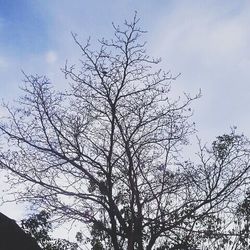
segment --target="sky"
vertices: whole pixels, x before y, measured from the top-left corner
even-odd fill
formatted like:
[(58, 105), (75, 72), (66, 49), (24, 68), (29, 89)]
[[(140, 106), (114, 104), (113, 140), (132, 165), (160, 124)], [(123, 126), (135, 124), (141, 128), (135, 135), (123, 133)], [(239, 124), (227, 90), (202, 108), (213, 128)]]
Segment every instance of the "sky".
[[(203, 96), (193, 104), (194, 113), (193, 120), (196, 124), (198, 136), (205, 142), (214, 140), (216, 136), (229, 132), (231, 126), (237, 126), (237, 131), (250, 137), (250, 35), (250, 0), (202, 0), (104, 0), (0, 0), (0, 98), (8, 102), (19, 96), (21, 92), (19, 88), (22, 84), (23, 77), (22, 70), (27, 74), (47, 75), (58, 89), (64, 89), (66, 83), (60, 70), (64, 66), (66, 59), (73, 64), (80, 60), (80, 53), (71, 36), (71, 32), (77, 33), (83, 42), (90, 36), (94, 46), (96, 39), (104, 37), (109, 39), (113, 34), (112, 23), (121, 24), (126, 19), (131, 19), (137, 10), (140, 20), (141, 27), (149, 32), (144, 36), (147, 43), (147, 50), (152, 57), (162, 57), (161, 68), (174, 74), (182, 74), (172, 85), (173, 91), (177, 95), (187, 92), (194, 95), (201, 90)], [(25, 214), (21, 209), (17, 211), (16, 204), (0, 207), (0, 210), (13, 218), (19, 218)], [(0, 116), (4, 114), (0, 108)]]

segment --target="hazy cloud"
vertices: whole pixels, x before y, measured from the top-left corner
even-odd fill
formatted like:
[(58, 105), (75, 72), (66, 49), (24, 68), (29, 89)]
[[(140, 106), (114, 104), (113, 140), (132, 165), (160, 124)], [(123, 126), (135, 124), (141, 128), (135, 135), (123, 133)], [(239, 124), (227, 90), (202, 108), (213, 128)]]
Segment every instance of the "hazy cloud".
[(49, 64), (54, 64), (57, 60), (57, 55), (55, 51), (48, 51), (45, 55), (46, 62)]

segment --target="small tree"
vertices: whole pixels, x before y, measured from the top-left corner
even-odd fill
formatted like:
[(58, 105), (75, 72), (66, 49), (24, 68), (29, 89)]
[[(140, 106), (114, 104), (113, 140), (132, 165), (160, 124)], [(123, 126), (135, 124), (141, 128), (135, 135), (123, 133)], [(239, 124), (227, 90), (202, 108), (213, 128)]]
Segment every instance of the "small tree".
[(233, 246), (236, 247), (233, 249), (244, 249), (250, 248), (250, 195), (248, 191), (243, 201), (239, 205), (236, 212), (235, 228), (231, 231), (238, 237), (235, 237), (234, 244)]
[(91, 242), (93, 249), (193, 249), (206, 241), (216, 238), (211, 230), (216, 230), (214, 221), (220, 212), (229, 213), (234, 195), (239, 194), (249, 172), (249, 161), (248, 140), (243, 136), (237, 136), (233, 130), (231, 134), (219, 137), (209, 149), (200, 145), (199, 162), (184, 161), (181, 156), (182, 148), (188, 141), (188, 136), (194, 132), (193, 124), (189, 122), (190, 113), (190, 103), (199, 96), (193, 98), (185, 94), (183, 99), (172, 100), (170, 96), (170, 84), (175, 77), (160, 70), (154, 71), (160, 60), (151, 60), (145, 51), (145, 43), (140, 43), (140, 36), (144, 33), (138, 26), (137, 16), (130, 22), (125, 22), (124, 29), (114, 25), (114, 38), (109, 41), (104, 39), (100, 41), (100, 49), (96, 51), (91, 50), (89, 40), (85, 46), (79, 42), (75, 33), (73, 38), (83, 54), (78, 72), (74, 66), (66, 65), (63, 71), (66, 78), (70, 80), (70, 87), (66, 92), (60, 93), (54, 91), (47, 77), (25, 76), (24, 96), (20, 99), (17, 109), (6, 106), (10, 115), (1, 124), (2, 139), (8, 148), (6, 152), (2, 152), (0, 160), (1, 166), (13, 173), (11, 180), (13, 184), (22, 184), (26, 189), (18, 189), (19, 199), (23, 200), (28, 199), (67, 220), (76, 220), (86, 226), (92, 235)]
[[(217, 236), (218, 240), (216, 245), (218, 250), (220, 249), (227, 250), (244, 250), (250, 248), (250, 239), (249, 235), (250, 231), (250, 205), (249, 192), (247, 192), (243, 200), (244, 201), (240, 201), (235, 211), (231, 216), (233, 216), (233, 219), (231, 223), (228, 223), (228, 218), (225, 217), (217, 222), (221, 230), (214, 231), (218, 234)], [(226, 232), (221, 229), (225, 228), (225, 227), (229, 229)]]
[(55, 239), (50, 236), (50, 235), (52, 228), (52, 224), (49, 220), (50, 216), (50, 214), (45, 211), (42, 211), (37, 214), (32, 214), (29, 218), (21, 220), (21, 226), (24, 231), (35, 239), (37, 243), (41, 246), (43, 250), (75, 250), (79, 249), (77, 243), (73, 243), (68, 241), (69, 240), (61, 239)]

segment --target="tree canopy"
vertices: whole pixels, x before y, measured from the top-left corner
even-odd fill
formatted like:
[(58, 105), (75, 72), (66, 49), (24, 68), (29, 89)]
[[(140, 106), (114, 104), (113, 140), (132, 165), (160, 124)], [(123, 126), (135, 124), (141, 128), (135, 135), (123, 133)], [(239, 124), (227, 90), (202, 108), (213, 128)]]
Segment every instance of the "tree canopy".
[(147, 54), (141, 37), (145, 32), (138, 27), (138, 19), (136, 15), (131, 22), (127, 21), (123, 26), (114, 26), (114, 37), (110, 40), (103, 39), (99, 41), (100, 47), (96, 50), (91, 50), (90, 39), (83, 45), (73, 33), (73, 39), (79, 47), (81, 55), (80, 66), (66, 64), (62, 71), (69, 82), (69, 88), (63, 92), (57, 92), (46, 76), (25, 75), (24, 94), (20, 99), (16, 107), (5, 106), (10, 115), (0, 122), (1, 139), (7, 149), (0, 154), (0, 165), (11, 172), (10, 182), (14, 185), (21, 185), (23, 189), (18, 189), (17, 199), (28, 200), (67, 221), (72, 220), (83, 224), (83, 230), (89, 230), (89, 241), (94, 249), (139, 249), (192, 249), (212, 246), (216, 249), (222, 249), (218, 242), (222, 239), (221, 235), (228, 235), (230, 227), (222, 226), (222, 217), (227, 215), (228, 223), (233, 220), (232, 212), (238, 203), (238, 199), (246, 191), (249, 172), (249, 140), (244, 136), (233, 132), (218, 137), (210, 147), (199, 144), (198, 160), (192, 161), (182, 156), (182, 149), (188, 142), (189, 136), (195, 132), (194, 125), (190, 119), (192, 112), (190, 105), (199, 95), (193, 97), (185, 93), (182, 98), (173, 99), (170, 94), (172, 81), (177, 77), (158, 68), (159, 60), (150, 58)]

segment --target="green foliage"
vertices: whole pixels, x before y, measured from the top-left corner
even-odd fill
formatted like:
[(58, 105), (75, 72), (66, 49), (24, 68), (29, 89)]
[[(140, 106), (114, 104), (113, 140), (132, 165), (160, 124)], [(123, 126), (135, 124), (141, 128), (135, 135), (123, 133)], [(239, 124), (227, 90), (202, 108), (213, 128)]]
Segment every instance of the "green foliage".
[(44, 250), (77, 250), (79, 246), (75, 243), (69, 242), (68, 240), (62, 239), (54, 239), (48, 234), (50, 233), (52, 229), (52, 225), (50, 221), (49, 222), (50, 214), (45, 211), (41, 211), (40, 213), (36, 214), (34, 214), (27, 219), (22, 220), (21, 222), (21, 226), (23, 230), (34, 238)]
[(249, 250), (250, 246), (250, 195), (248, 192), (245, 198), (241, 204), (239, 204), (236, 215), (237, 216), (237, 220), (235, 221), (238, 227), (238, 237), (239, 245), (244, 248)]
[(213, 149), (214, 153), (218, 158), (222, 160), (226, 158), (229, 154), (232, 147), (234, 147), (238, 140), (240, 140), (241, 137), (239, 135), (235, 135), (234, 130), (231, 134), (227, 134), (220, 136), (217, 137), (217, 140), (213, 142)]

